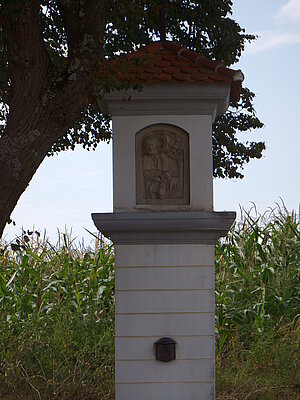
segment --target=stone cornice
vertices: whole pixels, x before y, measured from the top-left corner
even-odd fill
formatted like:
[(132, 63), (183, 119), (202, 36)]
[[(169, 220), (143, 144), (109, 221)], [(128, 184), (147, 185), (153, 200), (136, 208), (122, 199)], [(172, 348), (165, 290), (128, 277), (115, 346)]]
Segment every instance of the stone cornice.
[(201, 83), (195, 84), (165, 84), (161, 83), (160, 85), (147, 86), (140, 92), (131, 89), (127, 91), (116, 91), (106, 95), (105, 101), (108, 111), (112, 116), (139, 115), (212, 115), (213, 120), (218, 115), (222, 115), (228, 107), (229, 104), (230, 84), (205, 84)]
[(194, 212), (126, 212), (104, 213), (96, 213), (92, 214), (92, 218), (96, 226), (101, 233), (116, 244), (215, 244), (219, 238), (226, 235), (236, 217), (236, 212), (196, 211)]

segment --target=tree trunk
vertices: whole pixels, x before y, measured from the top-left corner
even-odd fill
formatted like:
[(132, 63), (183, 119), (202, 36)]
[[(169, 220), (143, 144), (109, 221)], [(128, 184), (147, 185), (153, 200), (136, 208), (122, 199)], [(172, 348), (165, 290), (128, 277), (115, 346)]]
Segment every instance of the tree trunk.
[[(29, 138), (29, 141), (19, 140), (15, 141), (7, 137), (0, 138), (0, 146), (1, 150), (6, 149), (13, 148), (13, 155), (11, 152), (7, 152), (0, 157), (0, 172), (1, 170), (0, 183), (1, 190), (0, 195), (0, 202), (1, 206), (0, 215), (0, 238), (3, 233), (6, 223), (9, 222), (10, 216), (20, 197), (25, 190), (34, 174), (47, 153), (47, 150), (43, 149), (36, 150), (36, 146), (33, 146)], [(31, 134), (33, 139), (34, 131), (33, 129)]]
[(39, 18), (40, 4), (38, 0), (27, 2), (17, 0), (6, 5), (6, 21), (7, 43), (11, 84), (9, 96), (9, 113), (5, 130), (0, 140), (0, 237), (21, 195), (28, 185), (39, 166), (55, 142), (69, 130), (80, 118), (87, 108), (92, 95), (96, 78), (99, 74), (99, 68), (103, 58), (103, 49), (100, 45), (104, 34), (105, 20), (108, 7), (108, 0), (87, 0), (83, 3), (76, 0), (58, 1), (59, 7), (66, 31), (69, 51), (66, 68), (62, 71), (56, 68), (52, 63), (43, 39)]
[[(46, 128), (45, 119), (41, 122), (38, 118), (29, 120), (30, 116), (27, 116), (28, 120), (24, 123), (24, 119), (18, 121), (23, 125), (26, 125), (21, 132), (19, 131), (6, 129), (6, 134), (0, 140), (0, 169), (1, 173), (0, 178), (0, 202), (1, 206), (0, 213), (0, 238), (3, 233), (6, 223), (10, 221), (10, 216), (20, 197), (28, 185), (36, 171), (48, 153), (54, 141), (53, 131), (57, 131), (56, 137), (60, 136), (58, 132), (64, 133), (65, 129), (60, 126), (55, 127), (50, 122)], [(56, 121), (56, 115), (52, 113), (52, 118)], [(17, 116), (13, 121), (16, 122)]]

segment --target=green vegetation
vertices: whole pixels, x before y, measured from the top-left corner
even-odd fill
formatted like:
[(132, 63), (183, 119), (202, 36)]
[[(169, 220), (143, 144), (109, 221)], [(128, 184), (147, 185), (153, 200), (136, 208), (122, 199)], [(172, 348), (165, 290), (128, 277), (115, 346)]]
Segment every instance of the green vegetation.
[(218, 400), (244, 400), (293, 400), (300, 399), (300, 250), (300, 225), (299, 220), (294, 213), (290, 214), (285, 210), (281, 211), (277, 209), (257, 218), (252, 217), (246, 213), (241, 222), (235, 225), (227, 237), (216, 246), (216, 338), (217, 360), (217, 384)]
[(98, 241), (95, 250), (77, 248), (67, 235), (62, 235), (58, 244), (54, 248), (47, 240), (41, 240), (38, 232), (28, 233), (12, 245), (13, 251), (7, 246), (3, 245), (0, 264), (0, 399), (111, 399), (113, 390), (114, 361), (114, 286), (113, 263), (114, 259), (111, 245)]
[[(65, 235), (61, 235), (59, 242), (54, 246), (34, 232), (28, 232), (12, 245), (1, 243), (0, 263), (0, 400), (25, 399), (81, 399), (101, 400), (113, 398), (114, 352), (113, 347), (114, 317), (114, 292), (113, 253), (111, 245), (98, 239), (94, 249), (79, 247)], [(300, 400), (300, 223), (297, 215), (278, 210), (262, 217), (253, 218), (248, 213), (216, 247), (216, 338), (217, 360), (217, 400)]]

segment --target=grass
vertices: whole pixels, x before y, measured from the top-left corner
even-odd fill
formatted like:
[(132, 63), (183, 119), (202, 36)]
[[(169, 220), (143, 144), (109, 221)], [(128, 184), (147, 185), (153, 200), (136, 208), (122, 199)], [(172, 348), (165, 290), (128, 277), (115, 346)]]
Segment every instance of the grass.
[[(114, 258), (112, 245), (102, 240), (97, 240), (93, 249), (79, 246), (67, 235), (61, 234), (58, 243), (54, 246), (37, 232), (27, 231), (13, 244), (1, 243), (0, 266), (0, 400), (18, 399), (109, 400), (114, 399)], [(216, 247), (216, 334), (217, 400), (300, 400), (300, 225), (298, 216), (282, 208), (261, 216), (245, 212), (240, 222), (236, 224), (226, 238), (220, 241)]]
[(276, 209), (262, 216), (252, 215), (245, 213), (241, 221), (234, 226), (228, 236), (216, 245), (216, 334), (217, 364), (217, 385), (218, 399), (245, 400), (293, 400), (300, 399), (300, 247), (300, 227), (299, 218), (293, 213), (288, 213), (286, 209)]
[(217, 359), (217, 400), (244, 400), (248, 399), (255, 400), (296, 400), (300, 398), (299, 363), (299, 345), (297, 345), (297, 340), (299, 343), (300, 331), (299, 326), (295, 329), (286, 331), (280, 338), (273, 336), (271, 330), (268, 336), (256, 338), (251, 345), (246, 346), (237, 338), (232, 338), (230, 345), (226, 350), (218, 354)]

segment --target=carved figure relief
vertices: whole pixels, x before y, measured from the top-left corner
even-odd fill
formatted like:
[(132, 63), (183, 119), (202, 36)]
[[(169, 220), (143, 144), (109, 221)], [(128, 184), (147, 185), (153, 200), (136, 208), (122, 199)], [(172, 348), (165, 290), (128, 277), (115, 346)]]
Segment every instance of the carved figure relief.
[(179, 204), (189, 204), (189, 138), (187, 133), (181, 129), (172, 125), (162, 124), (149, 126), (136, 134), (136, 155), (137, 191), (137, 204), (154, 204), (158, 205)]

